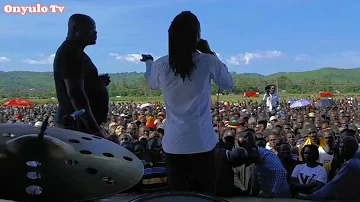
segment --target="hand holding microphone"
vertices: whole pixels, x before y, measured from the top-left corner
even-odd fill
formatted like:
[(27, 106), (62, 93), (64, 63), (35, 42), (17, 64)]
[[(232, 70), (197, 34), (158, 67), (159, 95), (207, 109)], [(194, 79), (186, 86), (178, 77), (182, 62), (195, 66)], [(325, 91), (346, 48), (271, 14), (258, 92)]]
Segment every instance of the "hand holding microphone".
[(152, 58), (154, 57), (149, 54), (142, 54), (142, 59), (140, 59), (141, 62), (145, 62), (149, 60), (155, 60)]
[(197, 45), (196, 50), (197, 50), (202, 53), (215, 54), (211, 49), (207, 41), (203, 39), (200, 39)]

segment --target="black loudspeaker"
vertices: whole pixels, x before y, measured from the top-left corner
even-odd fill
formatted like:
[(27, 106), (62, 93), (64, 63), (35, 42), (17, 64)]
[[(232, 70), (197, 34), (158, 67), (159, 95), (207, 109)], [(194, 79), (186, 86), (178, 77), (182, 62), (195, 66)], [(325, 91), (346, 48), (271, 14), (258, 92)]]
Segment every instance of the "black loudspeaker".
[(162, 193), (158, 193), (148, 194), (129, 201), (130, 202), (184, 202), (188, 201), (195, 202), (228, 202), (228, 201), (217, 197), (205, 194), (198, 193), (192, 192), (160, 192)]

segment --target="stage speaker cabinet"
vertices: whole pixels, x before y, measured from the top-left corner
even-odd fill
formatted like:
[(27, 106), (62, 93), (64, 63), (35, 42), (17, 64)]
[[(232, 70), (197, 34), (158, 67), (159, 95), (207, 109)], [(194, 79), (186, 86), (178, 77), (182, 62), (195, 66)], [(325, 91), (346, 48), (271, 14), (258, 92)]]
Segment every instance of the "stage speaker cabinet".
[(198, 193), (192, 192), (160, 192), (162, 193), (157, 193), (147, 194), (139, 197), (128, 202), (188, 202), (217, 202), (228, 202), (228, 201), (217, 197), (205, 194)]

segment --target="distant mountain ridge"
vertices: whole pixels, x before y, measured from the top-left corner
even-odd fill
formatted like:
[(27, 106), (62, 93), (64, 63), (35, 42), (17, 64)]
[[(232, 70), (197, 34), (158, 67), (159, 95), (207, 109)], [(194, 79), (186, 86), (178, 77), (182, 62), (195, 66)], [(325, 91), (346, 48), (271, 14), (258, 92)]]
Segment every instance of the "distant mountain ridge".
[[(300, 82), (307, 79), (319, 80), (322, 79), (329, 79), (332, 83), (337, 84), (341, 84), (348, 83), (355, 84), (360, 83), (359, 74), (360, 76), (360, 68), (347, 69), (331, 68), (328, 67), (320, 69), (311, 71), (299, 72), (281, 72), (273, 74), (266, 76), (260, 74), (254, 73), (247, 73), (239, 74), (233, 73), (237, 76), (242, 77), (261, 79), (267, 80), (277, 78), (281, 76), (285, 76), (294, 82)], [(44, 91), (54, 88), (53, 72), (42, 72), (20, 71), (16, 71), (6, 72), (0, 71), (0, 90), (5, 91), (37, 90)], [(125, 73), (114, 73), (110, 74), (112, 82), (115, 83), (121, 82), (132, 83), (136, 82), (139, 78), (144, 76), (144, 73), (130, 72)]]
[(334, 83), (360, 83), (359, 74), (360, 76), (360, 68), (344, 69), (343, 69), (327, 67), (320, 69), (311, 71), (299, 72), (281, 72), (269, 75), (268, 78), (275, 78), (281, 76), (285, 76), (294, 81), (308, 79), (329, 79)]

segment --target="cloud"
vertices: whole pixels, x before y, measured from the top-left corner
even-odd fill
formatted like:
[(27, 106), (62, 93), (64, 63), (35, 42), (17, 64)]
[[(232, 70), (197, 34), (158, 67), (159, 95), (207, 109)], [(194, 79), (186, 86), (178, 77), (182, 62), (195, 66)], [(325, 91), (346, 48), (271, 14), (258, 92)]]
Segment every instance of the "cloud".
[(110, 56), (115, 57), (116, 60), (124, 61), (137, 64), (140, 63), (140, 59), (142, 58), (141, 54), (128, 54), (123, 56), (116, 53), (110, 53)]
[[(137, 64), (141, 63), (140, 59), (142, 58), (141, 54), (134, 53), (132, 54), (122, 55), (115, 53), (110, 53), (109, 55), (113, 57), (117, 60), (133, 63)], [(157, 59), (160, 57), (154, 56), (153, 55), (155, 61)]]
[(280, 57), (284, 55), (281, 51), (273, 50), (269, 50), (264, 52), (259, 51), (253, 52), (246, 52), (237, 56), (235, 56), (229, 57), (231, 58), (227, 60), (228, 63), (234, 65), (239, 65), (243, 64), (247, 65), (251, 63), (250, 62), (251, 60), (264, 59), (269, 59), (276, 58)]
[(295, 61), (308, 61), (309, 59), (309, 57), (308, 56), (304, 54), (301, 54), (295, 57)]
[(53, 54), (51, 55), (45, 59), (39, 60), (27, 59), (23, 60), (23, 62), (31, 65), (42, 65), (53, 64), (54, 58), (55, 58), (55, 54)]
[(10, 62), (10, 59), (4, 56), (3, 56), (1, 57), (0, 58), (0, 63), (5, 63)]

